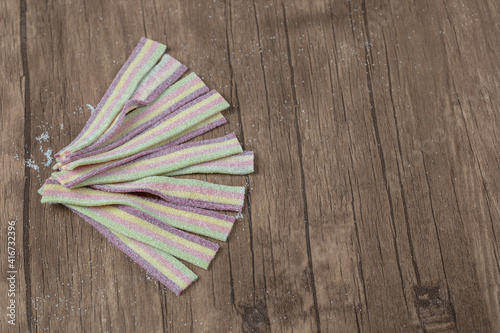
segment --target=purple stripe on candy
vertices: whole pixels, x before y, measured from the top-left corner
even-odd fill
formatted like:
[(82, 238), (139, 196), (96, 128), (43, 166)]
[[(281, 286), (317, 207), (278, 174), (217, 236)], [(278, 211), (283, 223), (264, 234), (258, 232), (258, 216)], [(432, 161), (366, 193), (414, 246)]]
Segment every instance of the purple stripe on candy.
[(52, 184), (61, 185), (57, 180), (52, 178), (48, 178), (45, 183), (46, 184)]
[(165, 195), (158, 191), (146, 188), (135, 189), (134, 193), (135, 192), (148, 192), (155, 195), (161, 197), (166, 200), (176, 204), (181, 205), (200, 208), (204, 209), (233, 211), (237, 212), (241, 211), (242, 207), (238, 205), (227, 204), (221, 203), (216, 203), (199, 200), (186, 198), (181, 198)]
[(177, 296), (184, 290), (181, 288), (170, 279), (135, 252), (129, 247), (107, 228), (98, 222), (88, 216), (81, 213), (77, 211), (70, 207), (69, 208), (74, 212), (95, 228), (122, 251), (138, 264), (145, 269), (145, 270), (156, 278), (168, 288), (173, 291)]
[(219, 248), (219, 245), (211, 242), (205, 239), (177, 229), (157, 219), (152, 216), (134, 208), (126, 205), (116, 205), (116, 207), (125, 212), (129, 214), (133, 215), (166, 231), (176, 236), (192, 242), (210, 249), (216, 252)]
[(238, 154), (239, 156), (246, 155), (244, 156), (248, 155), (252, 155), (255, 153), (252, 151), (244, 151)]

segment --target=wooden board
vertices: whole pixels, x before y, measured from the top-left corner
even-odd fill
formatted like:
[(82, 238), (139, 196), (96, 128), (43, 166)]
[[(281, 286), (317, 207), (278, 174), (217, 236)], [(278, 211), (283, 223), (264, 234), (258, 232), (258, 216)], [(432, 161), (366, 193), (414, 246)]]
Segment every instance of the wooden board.
[[(496, 332), (500, 330), (500, 256), (497, 236), (500, 232), (500, 141), (498, 136), (500, 83), (500, 5), (495, 0), (417, 1), (376, 0), (328, 1), (165, 1), (1, 0), (0, 4), (1, 150), (2, 209), (0, 294), (2, 299), (1, 332), (69, 331), (74, 332), (282, 332)], [(88, 116), (141, 36), (168, 44), (169, 53), (187, 65), (230, 102), (227, 125), (203, 136), (207, 139), (235, 131), (245, 149), (256, 152), (256, 172), (248, 177), (202, 176), (198, 178), (228, 184), (249, 184), (244, 213), (208, 271), (195, 270), (200, 279), (179, 298), (170, 292), (83, 221), (59, 205), (42, 205), (37, 191), (51, 171), (44, 154), (64, 147), (79, 133)], [(16, 273), (7, 273), (7, 221), (16, 221)], [(7, 323), (9, 275), (15, 274), (16, 327)]]

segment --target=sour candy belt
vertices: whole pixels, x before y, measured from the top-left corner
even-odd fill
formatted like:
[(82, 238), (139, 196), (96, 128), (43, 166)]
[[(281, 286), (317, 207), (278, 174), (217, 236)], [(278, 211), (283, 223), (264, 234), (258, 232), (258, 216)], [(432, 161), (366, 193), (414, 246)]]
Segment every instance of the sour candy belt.
[(184, 265), (181, 260), (207, 270), (220, 245), (199, 236), (226, 241), (235, 222), (235, 217), (214, 210), (242, 212), (246, 187), (220, 185), (203, 181), (172, 177), (197, 173), (217, 173), (246, 175), (254, 171), (254, 152), (244, 152), (235, 134), (207, 140), (189, 141), (227, 123), (222, 112), (230, 106), (218, 92), (210, 90), (196, 74), (192, 73), (182, 77), (188, 68), (169, 55), (165, 55), (166, 46), (143, 37), (117, 75), (78, 136), (56, 155), (55, 171), (39, 191), (42, 196), (42, 203), (62, 204), (80, 216), (149, 273), (178, 295), (197, 279), (197, 275)]

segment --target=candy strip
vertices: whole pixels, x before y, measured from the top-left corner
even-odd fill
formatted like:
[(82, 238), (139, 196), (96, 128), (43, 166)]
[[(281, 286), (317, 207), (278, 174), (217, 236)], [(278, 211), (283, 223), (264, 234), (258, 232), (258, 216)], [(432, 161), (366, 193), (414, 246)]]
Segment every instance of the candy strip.
[(216, 239), (226, 241), (235, 220), (234, 217), (198, 208), (178, 205), (161, 200), (152, 199), (130, 194), (112, 193), (86, 188), (68, 189), (61, 185), (55, 179), (48, 179), (43, 188), (42, 203), (59, 203), (67, 205), (90, 206), (117, 205), (125, 205), (130, 206), (150, 215), (159, 220), (176, 228)]
[[(146, 103), (141, 103), (142, 105), (146, 105), (152, 102), (169, 87), (175, 82), (187, 71), (187, 67), (174, 58), (167, 54), (165, 54), (160, 61), (146, 76), (141, 82), (139, 86), (130, 100), (145, 101)], [(130, 109), (126, 110), (130, 112)]]
[(74, 212), (95, 228), (123, 252), (150, 274), (156, 278), (168, 288), (178, 295), (197, 279), (197, 275), (174, 257), (166, 252), (130, 238), (109, 229), (90, 217), (69, 207)]
[(224, 210), (240, 212), (244, 203), (245, 187), (239, 186), (228, 186), (210, 183), (203, 181), (188, 179), (180, 179), (162, 176), (154, 176), (140, 179), (136, 181), (125, 183), (98, 185), (93, 185), (92, 188), (108, 192), (120, 193), (143, 192), (153, 194), (162, 198), (167, 201), (183, 205), (216, 210)]
[(119, 130), (114, 133), (102, 146), (87, 153), (79, 154), (71, 159), (66, 159), (62, 164), (58, 164), (55, 168), (59, 168), (63, 164), (68, 164), (69, 162), (103, 153), (124, 144), (133, 137), (158, 123), (169, 114), (177, 109), (202, 95), (207, 93), (209, 89), (197, 75), (192, 73), (170, 87), (166, 90), (151, 104), (147, 106), (139, 108), (127, 114)]
[[(236, 154), (243, 151), (234, 133), (226, 136), (215, 139), (187, 143), (174, 146), (165, 150), (148, 155), (140, 157), (126, 164), (110, 169), (95, 176), (89, 178), (79, 183), (78, 187), (91, 185), (122, 182), (135, 180), (149, 176), (160, 175), (196, 164), (209, 161)], [(63, 183), (72, 181), (73, 179), (55, 173), (54, 176)]]
[(166, 47), (161, 44), (142, 38), (77, 137), (56, 155), (56, 170), (39, 191), (42, 196), (42, 203), (59, 203), (65, 205), (83, 218), (146, 270), (178, 295), (198, 277), (178, 259), (181, 259), (207, 270), (218, 249), (218, 245), (188, 232), (226, 241), (236, 218), (212, 210), (242, 211), (246, 187), (219, 185), (197, 180), (179, 179), (169, 176), (199, 173), (250, 174), (254, 169), (254, 152), (244, 153), (235, 135), (231, 134), (216, 139), (193, 142), (187, 141), (227, 122), (220, 112), (230, 107), (221, 95), (207, 87), (194, 73), (180, 79), (187, 68), (169, 55), (163, 55)]
[(169, 55), (164, 55), (161, 60), (142, 80), (130, 100), (126, 102), (124, 107), (107, 130), (103, 134), (100, 138), (90, 145), (85, 148), (64, 156), (64, 163), (69, 159), (74, 160), (81, 157), (85, 153), (93, 150), (104, 144), (118, 132), (122, 124), (127, 113), (132, 110), (138, 107), (147, 105), (156, 100), (158, 96), (182, 76), (188, 68)]
[(220, 94), (213, 90), (210, 92), (200, 97), (184, 106), (180, 109), (169, 115), (160, 123), (156, 126), (145, 131), (131, 139), (124, 144), (107, 152), (90, 157), (77, 160), (69, 164), (61, 166), (63, 170), (72, 170), (78, 166), (100, 163), (133, 155), (141, 151), (152, 147), (183, 132), (208, 118), (229, 107), (229, 105)]
[(147, 108), (135, 111), (128, 115), (124, 123), (123, 130), (115, 135), (109, 142), (113, 143), (106, 147), (106, 151), (119, 146), (143, 131), (158, 124), (161, 120), (174, 111), (205, 94), (209, 93), (209, 89), (204, 83), (195, 73), (191, 73), (183, 79), (163, 93), (154, 104)]
[(69, 207), (90, 217), (110, 229), (123, 235), (162, 250), (178, 258), (186, 261), (202, 268), (207, 269), (211, 261), (215, 255), (219, 247), (218, 245), (202, 238), (179, 230), (168, 225), (138, 210), (131, 207), (120, 205), (114, 205), (95, 207), (84, 207), (76, 205), (68, 205)]
[(194, 174), (205, 174), (216, 173), (221, 174), (244, 175), (251, 174), (254, 170), (254, 153), (251, 151), (247, 151), (227, 157), (194, 165), (164, 174), (167, 176), (172, 176)]
[(175, 137), (168, 140), (164, 143), (148, 150), (142, 151), (135, 155), (122, 159), (91, 165), (82, 166), (70, 171), (61, 171), (54, 174), (58, 179), (60, 183), (69, 188), (74, 187), (78, 187), (78, 184), (87, 179), (115, 167), (125, 164), (134, 160), (139, 157), (155, 153), (185, 142), (210, 130), (226, 123), (225, 118), (219, 113), (218, 113)]
[(167, 46), (144, 38), (141, 38), (140, 42), (134, 50), (129, 58), (117, 75), (106, 93), (94, 111), (81, 132), (73, 142), (63, 150), (56, 155), (56, 158), (60, 158), (69, 153), (84, 148), (97, 140), (100, 135), (106, 130), (122, 109), (126, 102), (132, 95), (141, 80), (157, 62), (165, 51)]

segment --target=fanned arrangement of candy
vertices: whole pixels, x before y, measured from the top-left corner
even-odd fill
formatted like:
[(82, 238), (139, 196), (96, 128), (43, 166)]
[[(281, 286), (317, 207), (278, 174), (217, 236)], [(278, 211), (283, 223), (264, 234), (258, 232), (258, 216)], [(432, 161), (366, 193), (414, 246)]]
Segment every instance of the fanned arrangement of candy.
[(246, 175), (254, 171), (254, 152), (244, 152), (235, 135), (231, 134), (213, 140), (189, 141), (227, 122), (221, 112), (230, 106), (217, 91), (209, 89), (197, 75), (192, 73), (181, 78), (188, 68), (166, 53), (166, 46), (143, 37), (116, 76), (79, 135), (65, 148), (56, 154), (55, 171), (39, 191), (42, 196), (42, 203), (56, 203), (63, 204), (80, 216), (153, 276), (178, 295), (197, 279), (197, 275), (186, 266), (181, 260), (207, 270), (220, 245), (200, 236), (226, 242), (236, 218), (216, 211), (241, 212), (244, 203), (245, 187), (220, 185), (192, 179), (178, 178), (173, 176), (203, 173)]

